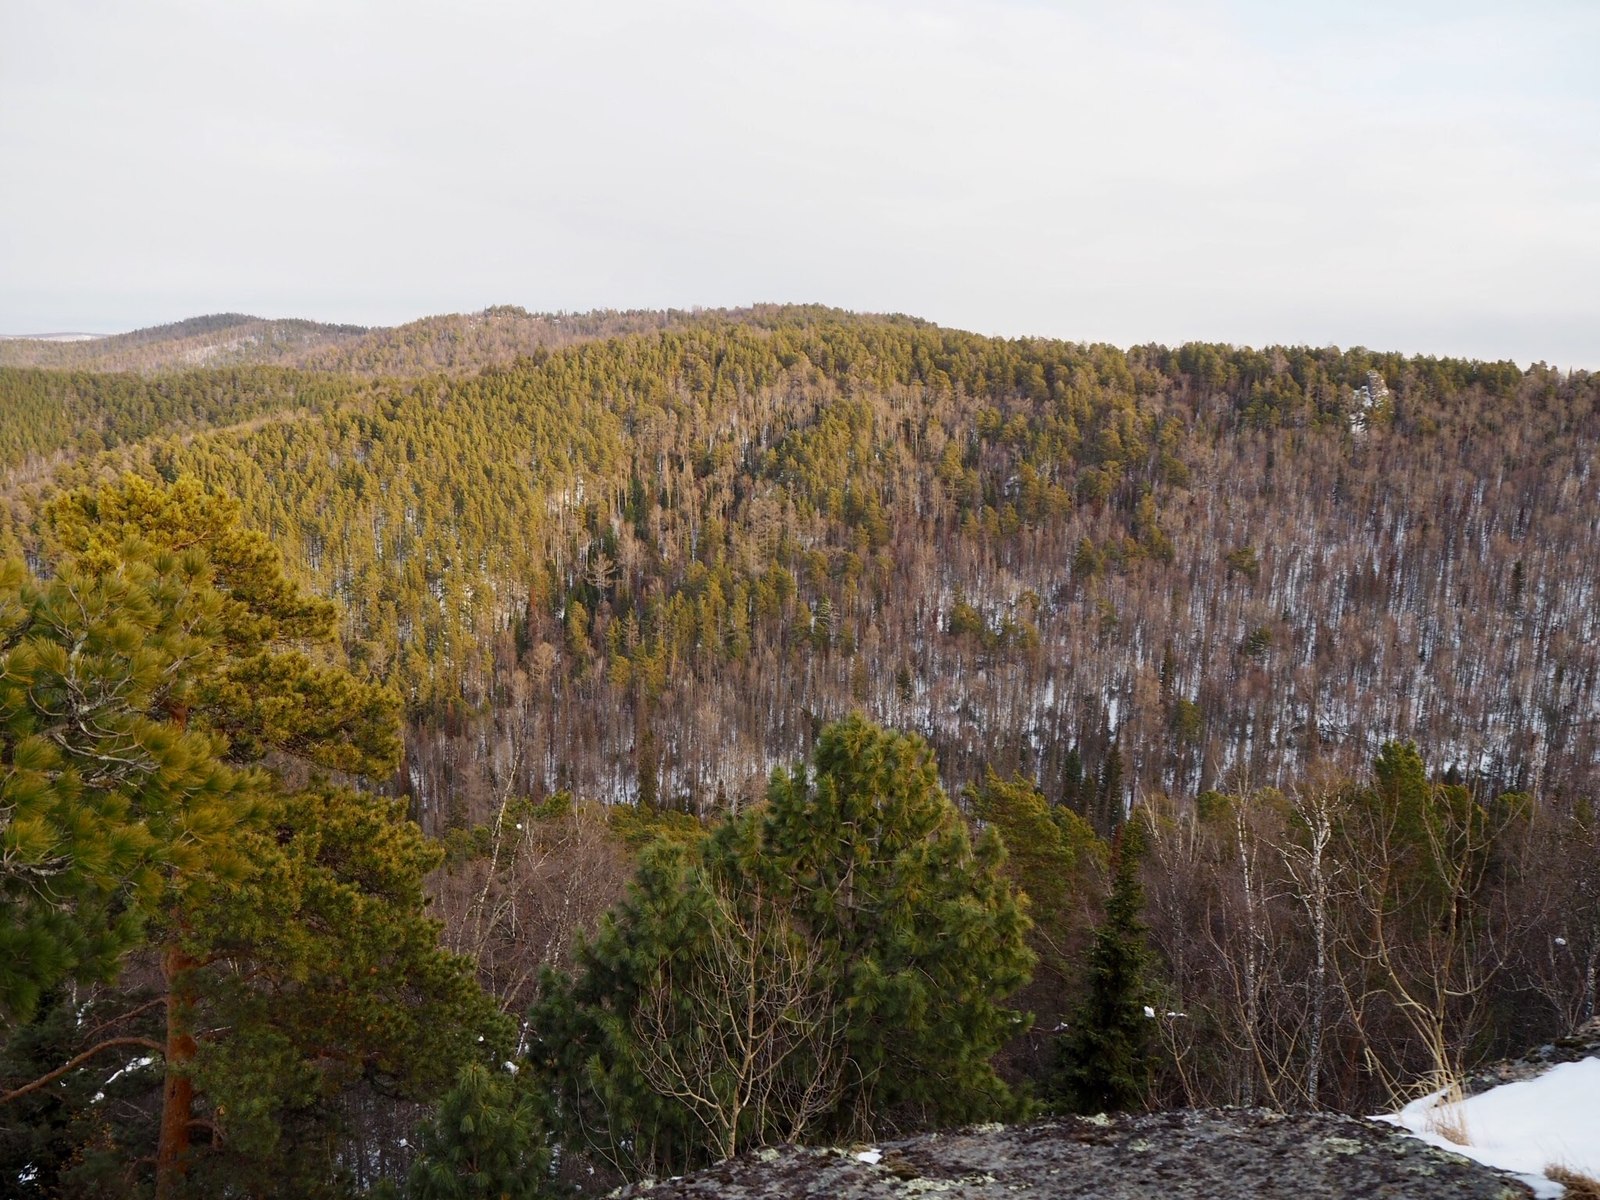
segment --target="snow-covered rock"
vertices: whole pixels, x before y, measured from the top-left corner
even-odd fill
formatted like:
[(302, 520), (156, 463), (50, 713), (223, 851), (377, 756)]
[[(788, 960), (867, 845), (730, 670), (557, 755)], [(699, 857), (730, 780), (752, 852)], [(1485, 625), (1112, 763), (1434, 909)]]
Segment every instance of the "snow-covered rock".
[(1439, 1091), (1414, 1101), (1397, 1113), (1381, 1117), (1435, 1146), (1520, 1176), (1538, 1196), (1557, 1200), (1566, 1190), (1546, 1174), (1552, 1166), (1600, 1179), (1600, 1056), (1577, 1061), (1558, 1063), (1533, 1078), (1506, 1083), (1474, 1095), (1453, 1097)]

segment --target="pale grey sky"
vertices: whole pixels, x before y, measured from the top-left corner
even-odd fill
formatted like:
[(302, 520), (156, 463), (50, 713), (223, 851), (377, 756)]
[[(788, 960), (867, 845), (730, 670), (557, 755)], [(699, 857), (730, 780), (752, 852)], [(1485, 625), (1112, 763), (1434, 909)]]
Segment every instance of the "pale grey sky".
[(858, 309), (902, 311), (981, 332), (1117, 342), (1329, 343), (1600, 368), (1600, 2), (1027, 2), (1020, 0), (493, 2), (486, 0), (0, 0), (0, 332), (115, 331), (224, 309), (377, 325), (508, 302), (539, 310), (816, 301)]

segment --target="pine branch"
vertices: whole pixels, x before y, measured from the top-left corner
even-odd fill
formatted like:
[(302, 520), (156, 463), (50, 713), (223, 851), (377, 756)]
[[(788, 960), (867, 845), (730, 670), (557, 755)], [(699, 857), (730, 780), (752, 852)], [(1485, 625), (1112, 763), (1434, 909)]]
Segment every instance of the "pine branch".
[(103, 1051), (120, 1046), (136, 1046), (162, 1053), (166, 1050), (162, 1044), (151, 1039), (137, 1036), (126, 1036), (104, 1040), (78, 1055), (62, 1066), (31, 1082), (0, 1096), (0, 1105), (8, 1104), (40, 1089), (75, 1069)]

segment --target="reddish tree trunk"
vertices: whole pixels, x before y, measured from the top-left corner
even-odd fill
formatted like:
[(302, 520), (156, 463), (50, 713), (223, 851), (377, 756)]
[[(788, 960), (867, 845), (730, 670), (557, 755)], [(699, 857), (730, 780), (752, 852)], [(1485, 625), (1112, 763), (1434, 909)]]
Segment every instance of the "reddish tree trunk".
[(198, 964), (176, 944), (167, 946), (162, 962), (167, 991), (166, 1070), (162, 1114), (156, 1164), (156, 1197), (165, 1200), (175, 1195), (187, 1169), (193, 1114), (194, 1086), (190, 1071), (198, 1047), (190, 1026), (194, 1000), (192, 972)]

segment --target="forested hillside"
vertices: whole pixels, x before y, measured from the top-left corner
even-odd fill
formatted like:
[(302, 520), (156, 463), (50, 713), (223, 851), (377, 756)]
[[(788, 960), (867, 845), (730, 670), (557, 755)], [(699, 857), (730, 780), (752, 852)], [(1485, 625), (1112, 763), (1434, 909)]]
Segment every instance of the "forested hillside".
[(27, 496), (125, 466), (170, 477), (187, 472), (236, 497), (314, 589), (337, 599), (351, 663), (403, 692), (411, 721), (402, 787), (428, 829), (478, 819), (503, 787), (537, 797), (563, 786), (606, 801), (650, 797), (701, 812), (757, 794), (771, 766), (803, 750), (821, 722), (855, 708), (930, 738), (951, 785), (1016, 768), (1105, 828), (1132, 796), (1282, 782), (1311, 759), (1359, 766), (1389, 737), (1415, 738), (1432, 764), (1492, 794), (1511, 788), (1592, 794), (1597, 763), (1596, 520), (1597, 383), (1587, 375), (1350, 351), (1115, 348), (978, 338), (905, 320), (781, 309), (571, 347), (463, 378), (432, 376), (381, 383), (253, 369), (150, 377), (8, 372), (9, 540), (30, 545)]
[(1600, 1006), (1600, 561), (1600, 382), (1588, 374), (1328, 349), (1132, 348), (984, 338), (903, 318), (771, 306), (744, 311), (536, 317), (506, 308), (325, 341), (320, 364), (158, 368), (172, 346), (234, 328), (222, 317), (151, 333), (135, 372), (0, 366), (0, 1177), (26, 1196), (365, 1195), (572, 1194), (781, 1142), (855, 1140), (1031, 1111), (1257, 1103), (1366, 1112), (1594, 1016)]

